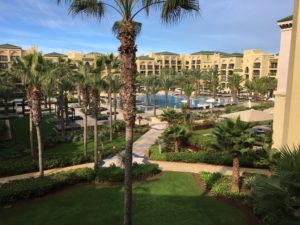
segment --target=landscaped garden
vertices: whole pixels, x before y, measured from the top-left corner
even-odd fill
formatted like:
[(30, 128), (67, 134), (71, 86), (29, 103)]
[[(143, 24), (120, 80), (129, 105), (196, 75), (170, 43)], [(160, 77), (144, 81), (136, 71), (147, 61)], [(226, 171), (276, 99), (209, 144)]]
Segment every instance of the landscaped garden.
[[(181, 225), (213, 225), (217, 224), (228, 225), (236, 224), (243, 225), (254, 225), (248, 215), (233, 205), (218, 200), (206, 195), (204, 191), (199, 185), (192, 174), (182, 173), (166, 172), (152, 180), (140, 182), (133, 185), (133, 207), (134, 213), (133, 218), (134, 224), (149, 225), (157, 224), (158, 225), (172, 224)], [(6, 225), (15, 224), (23, 225), (28, 224), (55, 224), (59, 225), (68, 224), (121, 224), (123, 217), (122, 211), (123, 199), (123, 187), (118, 185), (102, 184), (91, 184), (78, 185), (52, 194), (47, 196), (25, 202), (14, 204), (10, 207), (0, 209), (0, 224)]]

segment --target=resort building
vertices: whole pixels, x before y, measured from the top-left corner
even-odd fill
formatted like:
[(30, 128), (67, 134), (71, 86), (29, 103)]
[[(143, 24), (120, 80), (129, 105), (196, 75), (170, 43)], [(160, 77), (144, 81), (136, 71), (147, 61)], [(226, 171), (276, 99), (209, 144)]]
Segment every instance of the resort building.
[(21, 47), (9, 44), (3, 44), (1, 45), (0, 46), (0, 69), (8, 69), (10, 66), (12, 62), (15, 58), (22, 57), (24, 53)]
[(49, 53), (44, 55), (45, 59), (46, 59), (54, 63), (58, 62), (58, 59), (61, 58), (65, 59), (66, 61), (68, 58), (68, 56), (66, 55), (55, 52), (51, 52), (53, 53)]
[(273, 139), (275, 148), (279, 148), (284, 145), (290, 146), (291, 147), (300, 145), (300, 136), (297, 131), (298, 131), (300, 122), (300, 106), (299, 101), (300, 91), (299, 87), (300, 83), (300, 31), (300, 5), (299, 1), (295, 1), (294, 13), (293, 17), (288, 17), (278, 21), (278, 24), (281, 29), (281, 39), (279, 63), (278, 85), (278, 89), (275, 94), (274, 127)]
[(220, 80), (224, 87), (226, 86), (228, 77), (236, 73), (242, 75), (245, 79), (249, 79), (251, 80), (255, 78), (265, 76), (276, 77), (277, 73), (278, 55), (267, 54), (260, 50), (245, 50), (243, 54), (239, 53), (232, 53), (232, 54), (221, 52), (202, 51), (193, 53), (188, 55), (186, 54), (178, 54), (170, 52), (164, 52), (154, 53), (152, 52), (148, 55), (142, 55), (137, 58), (137, 68), (139, 73), (146, 76), (155, 74), (156, 75), (160, 74), (161, 68), (171, 68), (178, 72), (180, 72), (186, 69), (218, 69), (220, 74)]

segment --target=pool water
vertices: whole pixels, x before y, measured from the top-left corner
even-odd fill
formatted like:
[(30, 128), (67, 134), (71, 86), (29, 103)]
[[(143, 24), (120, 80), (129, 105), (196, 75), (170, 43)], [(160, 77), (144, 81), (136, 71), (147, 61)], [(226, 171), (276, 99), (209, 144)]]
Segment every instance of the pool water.
[[(183, 100), (187, 100), (185, 96), (178, 96), (168, 95), (168, 107), (175, 108), (181, 108), (182, 102)], [(193, 107), (197, 107), (205, 105), (210, 105), (210, 103), (205, 102), (209, 99), (213, 97), (210, 96), (199, 96), (194, 98), (190, 98), (190, 106)], [(137, 100), (141, 102), (138, 106), (138, 109), (144, 110), (152, 110), (153, 107), (146, 107), (146, 95), (142, 95), (144, 96), (137, 96)], [(156, 104), (158, 108), (164, 108), (165, 104), (165, 96), (163, 95), (156, 95)], [(232, 99), (229, 97), (218, 97), (218, 102), (215, 104), (223, 104), (223, 105), (232, 103)], [(150, 94), (148, 98), (149, 100), (149, 105), (153, 105), (153, 99), (151, 95)]]

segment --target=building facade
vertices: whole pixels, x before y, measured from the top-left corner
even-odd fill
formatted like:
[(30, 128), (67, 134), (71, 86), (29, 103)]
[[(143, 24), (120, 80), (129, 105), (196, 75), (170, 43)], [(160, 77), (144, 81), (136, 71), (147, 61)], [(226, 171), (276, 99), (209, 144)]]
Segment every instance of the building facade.
[(170, 52), (164, 52), (154, 53), (152, 52), (148, 55), (144, 56), (144, 55), (137, 57), (137, 69), (140, 74), (148, 76), (149, 75), (159, 75), (162, 68), (171, 68), (178, 72), (180, 72), (185, 69), (218, 69), (220, 74), (220, 80), (224, 87), (227, 85), (228, 78), (235, 73), (242, 75), (246, 79), (252, 80), (253, 79), (264, 76), (276, 77), (277, 73), (278, 55), (267, 54), (260, 50), (245, 50), (243, 54), (239, 53), (234, 53), (230, 54), (222, 52), (201, 51), (190, 54), (178, 54)]
[(10, 67), (12, 63), (15, 58), (22, 57), (24, 54), (24, 52), (21, 47), (9, 44), (3, 44), (1, 45), (0, 46), (0, 69), (6, 69), (10, 68)]

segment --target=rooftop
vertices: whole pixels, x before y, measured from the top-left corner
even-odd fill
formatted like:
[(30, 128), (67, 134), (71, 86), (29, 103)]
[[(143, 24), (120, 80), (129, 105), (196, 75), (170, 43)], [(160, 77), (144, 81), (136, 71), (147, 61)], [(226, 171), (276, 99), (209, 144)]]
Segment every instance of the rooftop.
[(21, 47), (13, 45), (7, 43), (5, 44), (0, 45), (0, 48), (11, 49), (21, 49)]
[(171, 52), (165, 51), (163, 52), (159, 52), (155, 54), (157, 55), (179, 55), (179, 54)]
[(147, 55), (145, 56), (140, 56), (136, 58), (139, 60), (154, 60), (154, 58), (152, 58)]
[(54, 52), (46, 54), (43, 56), (48, 57), (68, 57), (65, 55), (60, 53)]
[(293, 20), (293, 15), (286, 17), (281, 19), (277, 21), (278, 23), (283, 22), (285, 22)]
[(226, 54), (224, 52), (212, 51), (197, 51), (199, 52), (195, 52), (190, 55), (207, 55), (222, 54)]

